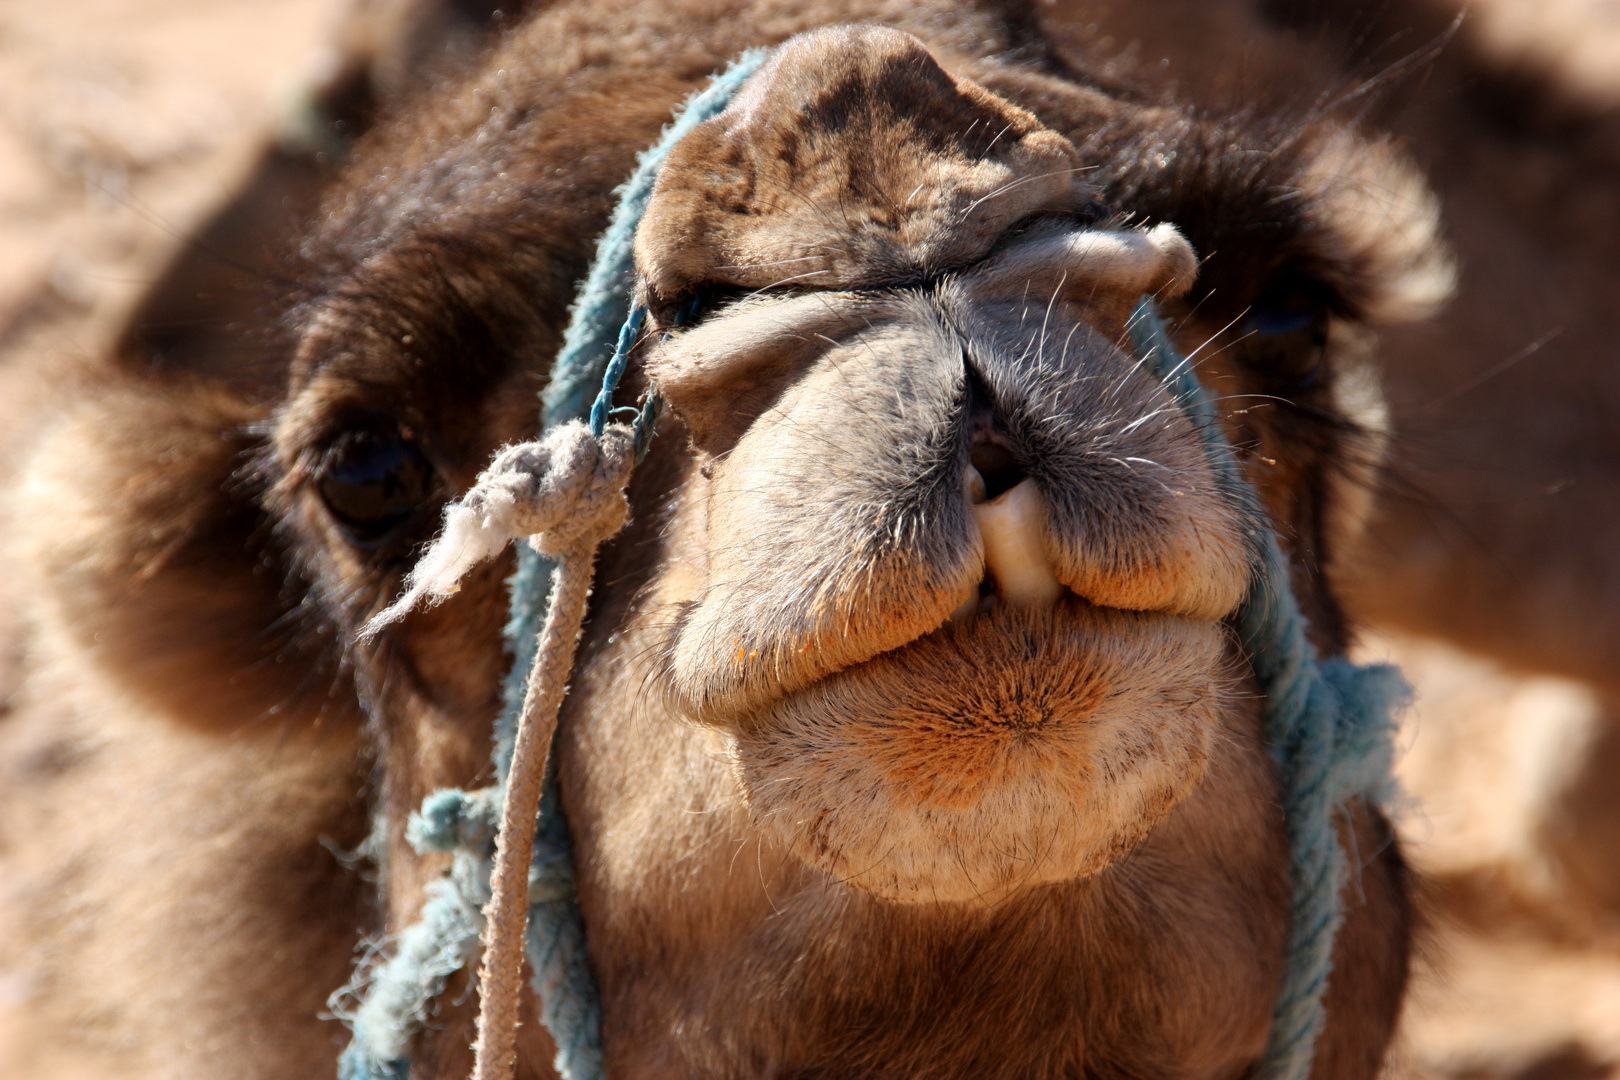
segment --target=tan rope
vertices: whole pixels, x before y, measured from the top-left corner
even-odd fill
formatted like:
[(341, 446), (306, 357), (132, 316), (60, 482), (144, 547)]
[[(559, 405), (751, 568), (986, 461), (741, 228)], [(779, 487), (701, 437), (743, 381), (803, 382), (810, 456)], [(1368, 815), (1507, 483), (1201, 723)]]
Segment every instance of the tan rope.
[(454, 594), (468, 569), (499, 552), (514, 538), (526, 536), (536, 549), (556, 560), (551, 596), (517, 724), (491, 876), (491, 897), (484, 910), (483, 956), (479, 978), (481, 1000), (473, 1080), (509, 1080), (515, 1069), (531, 862), (547, 761), (586, 611), (598, 545), (621, 529), (629, 516), (624, 490), (635, 461), (634, 430), (626, 425), (609, 425), (598, 440), (577, 420), (550, 430), (537, 442), (511, 446), (500, 452), (463, 498), (446, 509), (444, 529), (410, 575), (404, 596), (365, 627), (368, 638), (427, 598), (432, 601)]
[(572, 667), (591, 584), (597, 543), (593, 538), (559, 553), (549, 608), (539, 639), (537, 656), (526, 685), (524, 705), (517, 729), (491, 881), (492, 895), (486, 907), (482, 965), (479, 976), (481, 1007), (478, 1019), (474, 1080), (506, 1080), (513, 1075), (528, 907), (528, 877), (545, 768), (567, 682)]

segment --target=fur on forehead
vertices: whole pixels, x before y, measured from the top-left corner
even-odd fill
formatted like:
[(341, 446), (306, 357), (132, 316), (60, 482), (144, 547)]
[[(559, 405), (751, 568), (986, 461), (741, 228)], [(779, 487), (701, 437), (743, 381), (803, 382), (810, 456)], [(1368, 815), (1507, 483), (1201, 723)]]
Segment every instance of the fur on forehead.
[(898, 30), (846, 25), (790, 39), (722, 114), (698, 127), (672, 150), (637, 234), (636, 255), (653, 310), (660, 312), (705, 284), (756, 289), (787, 283), (831, 289), (914, 279), (981, 259), (1010, 225), (1037, 211), (1075, 209), (1087, 198), (1077, 151), (1068, 139), (1042, 126), (1035, 116), (972, 82), (947, 74), (920, 40)]

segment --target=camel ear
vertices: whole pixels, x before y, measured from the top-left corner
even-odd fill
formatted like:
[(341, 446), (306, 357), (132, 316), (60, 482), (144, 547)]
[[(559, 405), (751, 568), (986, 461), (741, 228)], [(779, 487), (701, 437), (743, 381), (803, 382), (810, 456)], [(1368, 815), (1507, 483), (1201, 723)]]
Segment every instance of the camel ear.
[(1411, 322), (1431, 317), (1454, 294), (1458, 271), (1450, 249), (1441, 236), (1439, 203), (1418, 169), (1392, 142), (1330, 131), (1313, 145), (1303, 185), (1327, 237), (1332, 237), (1332, 261), (1349, 271), (1332, 284), (1366, 320), (1377, 323)]
[(654, 313), (665, 311), (704, 286), (759, 289), (787, 283), (824, 289), (855, 287), (926, 276), (982, 258), (1008, 227), (1035, 212), (1078, 208), (1087, 198), (1074, 145), (1027, 112), (967, 80), (948, 75), (918, 39), (887, 27), (849, 26), (817, 31), (789, 40), (721, 115), (701, 125), (676, 145), (663, 168), (635, 241), (637, 261)]
[(245, 728), (271, 717), (310, 723), (354, 714), (331, 629), (301, 611), (290, 562), (242, 471), (261, 441), (252, 433), (265, 411), (209, 382), (176, 380), (162, 386), (143, 380), (111, 378), (78, 396), (49, 427), (24, 468), (15, 495), (17, 520), (29, 526), (16, 531), (14, 556), (36, 584), (32, 613), (59, 654), (87, 661), (119, 687), (176, 720), (210, 731)]

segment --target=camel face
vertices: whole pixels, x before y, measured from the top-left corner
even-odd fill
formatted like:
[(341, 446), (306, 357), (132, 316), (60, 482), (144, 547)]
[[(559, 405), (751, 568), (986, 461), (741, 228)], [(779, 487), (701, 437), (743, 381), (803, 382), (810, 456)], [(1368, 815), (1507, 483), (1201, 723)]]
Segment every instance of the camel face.
[[(1357, 374), (1375, 322), (1437, 261), (1429, 203), (1396, 157), (1334, 129), (1252, 129), (1093, 87), (1058, 64), (997, 59), (1039, 44), (996, 12), (905, 4), (873, 11), (917, 36), (807, 5), (688, 17), (658, 4), (624, 6), (630, 30), (587, 5), (562, 4), (512, 32), (467, 81), (368, 138), (298, 243), (305, 274), (285, 303), (285, 385), (267, 401), (173, 386), (91, 394), (38, 467), (36, 487), (91, 491), (66, 543), (38, 542), (43, 570), (73, 663), (93, 664), (190, 738), (232, 740), (266, 712), (308, 727), (347, 798), (305, 813), (283, 847), (324, 853), (321, 812), (351, 832), (359, 804), (374, 813), (380, 904), (326, 909), (312, 885), (294, 922), (326, 929), (312, 956), (411, 924), (446, 857), (410, 848), (404, 822), (433, 789), (483, 785), (503, 679), (509, 556), (474, 572), (455, 596), (362, 643), (355, 632), (395, 596), (416, 552), (499, 447), (533, 437), (546, 372), (614, 190), (687, 92), (748, 45), (782, 45), (725, 111), (671, 153), (637, 237), (637, 288), (652, 317), (619, 403), (656, 384), (670, 405), (651, 453), (631, 483), (632, 523), (604, 548), (556, 754), (612, 1076), (1237, 1076), (1264, 1053), (1289, 924), (1288, 846), (1249, 668), (1226, 623), (1249, 583), (1253, 521), (1216, 486), (1197, 429), (1128, 344), (1127, 320), (1143, 296), (1155, 299), (1222, 409), (1222, 422), (1291, 558), (1296, 591), (1325, 650), (1345, 644), (1331, 577), (1353, 538), (1379, 444), (1377, 393)], [(1340, 825), (1368, 860), (1347, 911), (1323, 1051), (1346, 1080), (1375, 1072), (1404, 984), (1407, 926), (1400, 861), (1376, 808), (1355, 805)], [(464, 1074), (468, 1009), (452, 996), (417, 1041), (422, 1076)], [(328, 993), (327, 967), (292, 956), (280, 984)], [(522, 1059), (539, 1069), (550, 1054), (532, 1023)], [(331, 1042), (313, 1023), (294, 1076)]]
[[(895, 30), (822, 30), (790, 42), (728, 109), (676, 148), (639, 234), (638, 257), (653, 308), (665, 313), (718, 289), (747, 292), (649, 350), (646, 369), (687, 431), (692, 465), (676, 487), (667, 527), (678, 553), (657, 568), (634, 639), (665, 659), (646, 685), (679, 717), (724, 731), (743, 797), (756, 821), (810, 866), (887, 899), (991, 903), (1020, 888), (1089, 876), (1134, 846), (1202, 779), (1233, 673), (1221, 624), (1247, 588), (1250, 556), (1239, 511), (1216, 488), (1197, 430), (1124, 340), (1126, 316), (1143, 295), (1170, 301), (1192, 285), (1197, 259), (1175, 228), (1109, 228), (1086, 217), (1094, 198), (1072, 144), (1025, 111), (942, 69), (919, 40)], [(374, 321), (337, 329), (324, 311), (307, 321), (305, 355), (320, 351), (310, 385), (283, 417), (283, 488), (295, 518), (328, 542), (320, 575), (357, 590), (357, 556), (385, 545), (433, 494), (434, 468), (369, 382)], [(296, 449), (304, 431), (334, 426), (318, 453)], [(412, 330), (399, 332), (404, 351), (432, 347)]]
[[(1019, 888), (1092, 874), (1135, 843), (1202, 777), (1227, 678), (1221, 624), (1247, 585), (1248, 556), (1238, 512), (1217, 492), (1196, 431), (1152, 374), (1120, 346), (1124, 315), (1143, 294), (1180, 295), (1196, 269), (1190, 246), (1172, 227), (1118, 231), (1082, 221), (1090, 195), (1071, 143), (973, 84), (952, 82), (917, 40), (894, 31), (826, 31), (791, 42), (730, 109), (685, 140), (662, 178), (638, 246), (654, 297), (679, 299), (717, 284), (751, 291), (665, 341), (648, 370), (690, 432), (696, 469), (684, 480), (671, 526), (693, 554), (661, 574), (648, 599), (668, 628), (649, 644), (666, 658), (654, 682), (683, 716), (728, 732), (750, 810), (787, 848), (832, 876), (891, 899), (989, 902)], [(719, 214), (714, 192), (757, 193)]]
[[(1056, 300), (1035, 307), (1017, 294), (974, 295), (981, 271), (950, 285), (873, 299), (823, 294), (748, 304), (668, 344), (651, 371), (676, 404), (701, 393), (703, 415), (737, 415), (724, 373), (736, 345), (764, 352), (783, 388), (729, 446), (701, 446), (672, 528), (694, 531), (693, 557), (655, 585), (662, 688), (685, 716), (733, 732), (750, 804), (760, 819), (827, 872), (890, 897), (964, 900), (1092, 872), (1144, 834), (1199, 778), (1219, 721), (1225, 635), (1218, 622), (1239, 600), (1248, 566), (1237, 513), (1216, 493), (1196, 432), (1151, 374)], [(1042, 342), (1017, 332), (1040, 320), (1052, 337)]]

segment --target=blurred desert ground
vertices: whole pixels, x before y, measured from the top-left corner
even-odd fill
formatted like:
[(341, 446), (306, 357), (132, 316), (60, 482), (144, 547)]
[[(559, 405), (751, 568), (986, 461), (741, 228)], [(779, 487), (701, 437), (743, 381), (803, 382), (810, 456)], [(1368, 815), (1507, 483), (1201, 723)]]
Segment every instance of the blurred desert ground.
[[(9, 479), (42, 401), (84, 361), (104, 351), (141, 290), (158, 275), (180, 239), (230, 194), (285, 116), (296, 112), (299, 90), (320, 78), (340, 9), (328, 0), (0, 0), (0, 491)], [(0, 724), (20, 676), (20, 645), (12, 599), (30, 585), (0, 566)], [(30, 986), (22, 974), (0, 968), (0, 1060), (14, 1059), (3, 1046), (27, 1030)], [(69, 1065), (63, 1073), (7, 1080), (75, 1080), (99, 1073)], [(0, 891), (9, 886), (0, 856)]]
[[(324, 0), (0, 0), (0, 486), (6, 480), (41, 405), (85, 361), (105, 352), (145, 286), (156, 279), (184, 237), (229, 197), (272, 141), (297, 142), (309, 89), (331, 79), (339, 57), (334, 45), (351, 2)], [(1402, 777), (1409, 795), (1398, 809), (1412, 859), (1438, 882), (1428, 900), (1436, 919), (1392, 1072), (1401, 1076), (1577, 1080), (1614, 1074), (1620, 1062), (1620, 908), (1600, 902), (1619, 872), (1602, 843), (1590, 843), (1569, 795), (1613, 724), (1604, 687), (1546, 674), (1519, 672), (1439, 641), (1373, 629), (1364, 650), (1405, 664), (1419, 696), (1402, 732)], [(1620, 0), (1486, 0), (1470, 16), (1477, 39), (1507, 57), (1556, 68), (1569, 89), (1597, 109), (1620, 108)], [(12, 599), (31, 586), (0, 567), (0, 723), (21, 673)], [(30, 987), (21, 973), (0, 970), (0, 1044), (27, 1025)], [(1095, 7), (1122, 47), (1139, 12), (1124, 1)], [(1601, 784), (1581, 804), (1588, 818), (1608, 789)], [(1620, 834), (1620, 790), (1612, 800)], [(1235, 5), (1213, 0), (1202, 12)]]

